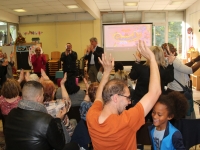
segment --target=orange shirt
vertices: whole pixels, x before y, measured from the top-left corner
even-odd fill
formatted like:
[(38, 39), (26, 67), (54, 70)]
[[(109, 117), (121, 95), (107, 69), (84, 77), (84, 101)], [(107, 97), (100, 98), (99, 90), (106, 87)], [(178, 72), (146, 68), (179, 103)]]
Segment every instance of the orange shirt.
[(104, 123), (100, 124), (98, 123), (98, 119), (103, 108), (103, 103), (99, 101), (95, 101), (91, 108), (89, 110), (86, 117), (87, 123), (87, 124), (94, 148), (96, 150), (135, 150), (137, 149), (136, 138), (136, 133), (139, 128), (145, 123), (144, 118), (144, 111), (143, 107), (140, 102), (134, 107), (127, 110), (123, 111), (123, 113), (119, 115), (115, 114), (110, 115), (104, 122)]

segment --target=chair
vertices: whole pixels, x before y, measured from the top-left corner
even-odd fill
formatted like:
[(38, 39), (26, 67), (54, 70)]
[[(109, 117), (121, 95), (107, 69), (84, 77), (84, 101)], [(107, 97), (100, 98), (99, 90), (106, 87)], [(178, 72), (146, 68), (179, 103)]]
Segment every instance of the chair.
[(57, 70), (58, 71), (60, 67), (60, 65), (59, 67), (60, 63), (60, 57), (61, 55), (59, 51), (55, 51), (51, 52), (51, 60), (48, 61), (48, 64), (49, 76), (55, 76)]
[(46, 59), (47, 62), (49, 59), (49, 55), (48, 54), (44, 54), (44, 55)]
[(151, 126), (152, 124), (152, 122), (147, 122), (142, 126), (141, 127), (138, 131), (137, 130), (136, 137), (138, 146), (141, 145), (152, 145), (149, 133), (148, 126)]
[(77, 125), (71, 138), (71, 142), (73, 142), (78, 143), (80, 147), (82, 147), (86, 150), (90, 150), (92, 145), (91, 144), (91, 140), (88, 130), (87, 126), (86, 121), (81, 119)]
[(200, 144), (200, 119), (182, 119), (178, 121), (173, 125), (182, 133), (183, 138), (183, 142), (185, 146), (186, 150), (188, 150), (192, 147), (193, 147), (194, 145), (196, 150), (196, 145), (199, 144)]
[(51, 60), (60, 60), (61, 55), (60, 51), (52, 51), (51, 54)]

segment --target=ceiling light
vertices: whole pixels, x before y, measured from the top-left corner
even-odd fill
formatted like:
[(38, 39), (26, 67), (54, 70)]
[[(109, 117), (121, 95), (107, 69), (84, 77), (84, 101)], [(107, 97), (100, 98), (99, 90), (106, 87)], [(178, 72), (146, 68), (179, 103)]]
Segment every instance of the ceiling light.
[(67, 8), (72, 9), (78, 8), (78, 6), (76, 5), (67, 5)]
[(14, 9), (14, 11), (19, 12), (26, 12), (26, 10), (22, 9)]
[(139, 4), (136, 2), (127, 2), (126, 1), (125, 6), (137, 6)]
[(169, 4), (172, 5), (179, 5), (184, 2), (182, 1), (184, 0), (179, 0), (181, 1), (173, 1)]

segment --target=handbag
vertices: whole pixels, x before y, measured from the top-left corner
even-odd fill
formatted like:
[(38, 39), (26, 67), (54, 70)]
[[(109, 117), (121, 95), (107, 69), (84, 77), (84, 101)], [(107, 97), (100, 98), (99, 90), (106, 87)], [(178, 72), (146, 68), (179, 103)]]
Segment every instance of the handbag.
[(192, 114), (190, 113), (194, 111), (193, 102), (193, 93), (192, 88), (187, 86), (188, 85), (183, 86), (180, 82), (175, 79), (174, 80), (183, 88), (183, 92), (185, 93), (183, 93), (186, 98), (187, 98), (189, 106), (189, 109), (187, 113), (187, 116), (190, 116)]

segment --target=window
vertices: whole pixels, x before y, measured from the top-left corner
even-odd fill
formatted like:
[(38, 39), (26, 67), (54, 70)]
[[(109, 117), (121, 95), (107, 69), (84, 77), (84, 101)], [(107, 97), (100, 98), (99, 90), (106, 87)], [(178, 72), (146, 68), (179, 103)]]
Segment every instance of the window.
[(180, 21), (178, 22), (168, 22), (168, 43), (170, 43), (174, 45), (177, 49), (178, 56), (181, 57), (182, 51), (182, 22)]
[(153, 27), (153, 45), (156, 46), (161, 46), (164, 42), (165, 44), (165, 26), (160, 25), (156, 26), (158, 25), (154, 26)]
[(0, 22), (0, 46), (2, 46), (7, 43), (7, 23), (5, 22)]
[(13, 44), (14, 44), (17, 37), (17, 26), (15, 25), (9, 25), (10, 35), (10, 43)]

